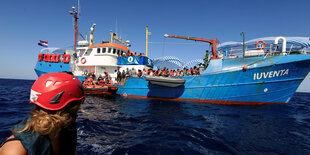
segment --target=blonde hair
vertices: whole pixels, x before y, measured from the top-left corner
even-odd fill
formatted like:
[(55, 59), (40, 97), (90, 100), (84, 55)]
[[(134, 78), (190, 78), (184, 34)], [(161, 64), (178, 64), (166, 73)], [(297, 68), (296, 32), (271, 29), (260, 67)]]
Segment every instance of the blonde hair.
[(30, 119), (24, 127), (24, 128), (16, 132), (13, 128), (12, 131), (14, 133), (19, 133), (32, 131), (30, 132), (37, 132), (41, 134), (42, 135), (48, 135), (52, 137), (56, 137), (63, 127), (64, 128), (65, 128), (75, 121), (80, 105), (83, 102), (79, 101), (74, 101), (70, 103), (67, 106), (60, 110), (56, 111), (50, 111), (37, 106), (30, 112), (31, 117)]

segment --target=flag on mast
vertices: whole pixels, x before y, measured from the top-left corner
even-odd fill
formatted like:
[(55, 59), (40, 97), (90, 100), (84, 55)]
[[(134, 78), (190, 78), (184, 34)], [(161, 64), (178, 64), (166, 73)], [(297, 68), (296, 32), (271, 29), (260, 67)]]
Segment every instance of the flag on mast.
[(39, 40), (38, 45), (45, 47), (48, 47), (48, 42), (46, 41)]

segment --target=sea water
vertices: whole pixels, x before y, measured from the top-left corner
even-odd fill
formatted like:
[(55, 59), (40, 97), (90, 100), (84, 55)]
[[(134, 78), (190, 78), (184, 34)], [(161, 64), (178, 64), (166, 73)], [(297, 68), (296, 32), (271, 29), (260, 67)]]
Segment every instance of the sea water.
[[(136, 99), (117, 97), (87, 96), (85, 103), (79, 113), (77, 124), (78, 135), (77, 154), (84, 154), (157, 154), (256, 154), (310, 154), (310, 93), (295, 93), (289, 104), (277, 104), (258, 106), (227, 106), (212, 104), (206, 104), (191, 102), (174, 102), (162, 100)], [(34, 81), (27, 80), (0, 79), (0, 142), (4, 141), (11, 134), (10, 129), (13, 124), (19, 120), (23, 119), (33, 107), (29, 102), (30, 89)]]

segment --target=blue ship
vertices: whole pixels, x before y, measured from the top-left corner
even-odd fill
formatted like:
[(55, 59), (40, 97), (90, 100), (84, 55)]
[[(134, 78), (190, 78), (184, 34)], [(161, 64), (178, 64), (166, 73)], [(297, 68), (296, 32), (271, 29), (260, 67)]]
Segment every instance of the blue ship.
[[(207, 42), (212, 45), (212, 55), (210, 60), (205, 60), (208, 65), (206, 69), (199, 75), (186, 76), (180, 77), (152, 77), (138, 78), (132, 77), (128, 79), (124, 85), (120, 85), (117, 93), (123, 96), (137, 98), (165, 99), (175, 101), (190, 101), (206, 103), (214, 103), (228, 105), (258, 105), (274, 103), (288, 103), (296, 91), (298, 87), (305, 78), (309, 72), (310, 66), (310, 56), (306, 51), (310, 44), (308, 37), (272, 37), (260, 38), (241, 43), (237, 42), (229, 42), (221, 44), (216, 48), (218, 40), (212, 40), (200, 38), (187, 37), (166, 35), (166, 37), (186, 39), (190, 40)], [(167, 61), (174, 62), (176, 66), (183, 67), (177, 60), (166, 59)], [(185, 81), (180, 84), (175, 83), (176, 79)], [(195, 62), (204, 62), (202, 59)], [(163, 63), (165, 60), (161, 60)], [(162, 63), (160, 66), (164, 66)]]

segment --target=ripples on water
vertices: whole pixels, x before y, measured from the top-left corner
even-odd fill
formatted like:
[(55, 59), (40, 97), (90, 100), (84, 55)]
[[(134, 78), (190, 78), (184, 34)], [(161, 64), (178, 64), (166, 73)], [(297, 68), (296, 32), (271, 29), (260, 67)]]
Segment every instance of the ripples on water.
[[(78, 144), (77, 148), (78, 154), (310, 154), (310, 108), (309, 103), (310, 97), (310, 93), (296, 93), (289, 104), (277, 104), (261, 106), (227, 106), (211, 104), (205, 104), (190, 102), (175, 102), (159, 100), (138, 100), (118, 97), (112, 98), (107, 98), (95, 96), (88, 96), (79, 113), (78, 124)], [(16, 80), (0, 80), (0, 115), (1, 119), (0, 128), (0, 140), (2, 141), (10, 134), (9, 129), (13, 123), (22, 118), (29, 112), (32, 106), (27, 104), (29, 99), (29, 89), (34, 81)]]

